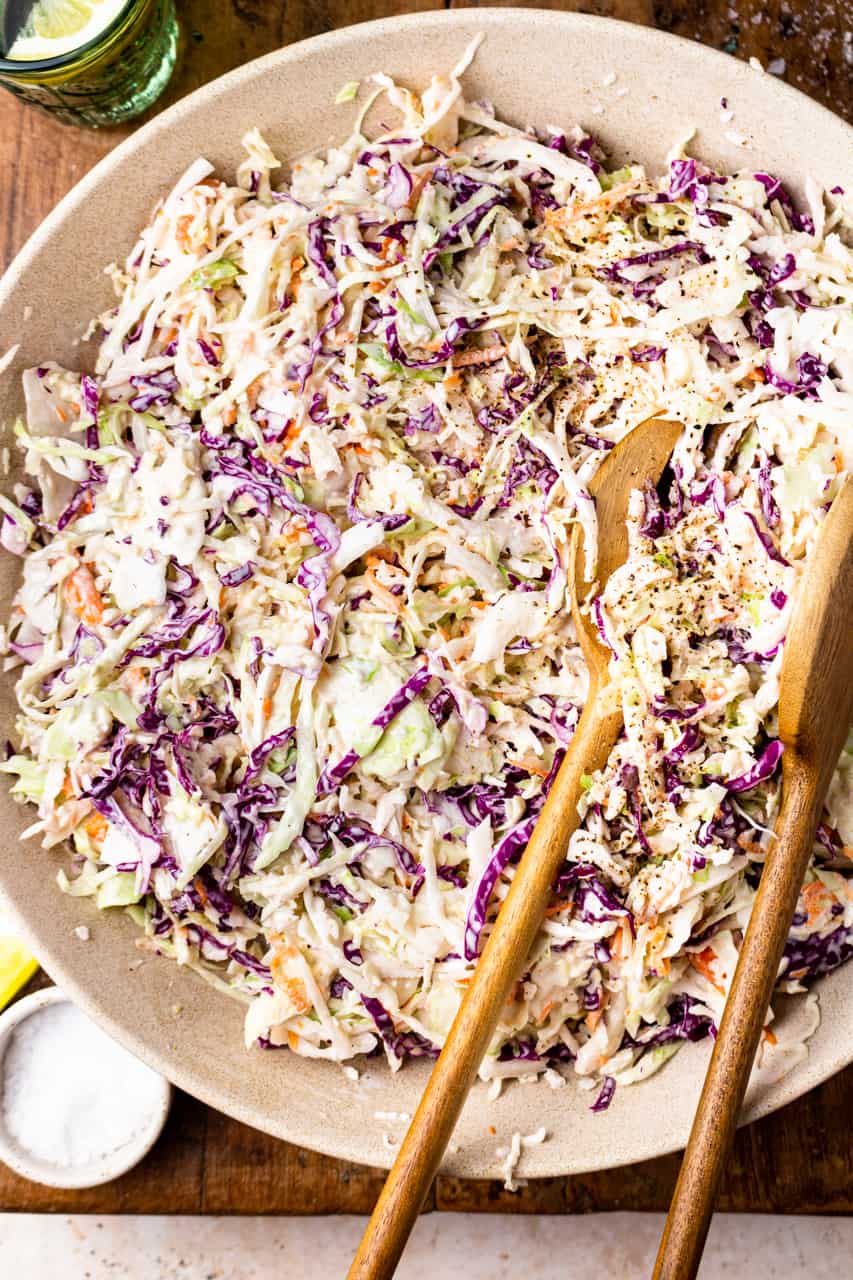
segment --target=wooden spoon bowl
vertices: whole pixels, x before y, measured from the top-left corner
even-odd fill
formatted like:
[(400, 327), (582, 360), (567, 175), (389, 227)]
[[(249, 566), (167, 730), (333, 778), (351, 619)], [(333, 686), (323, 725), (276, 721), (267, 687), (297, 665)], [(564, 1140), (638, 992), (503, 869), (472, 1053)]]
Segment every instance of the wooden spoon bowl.
[[(446, 1041), (368, 1225), (349, 1273), (349, 1280), (384, 1280), (392, 1276), (496, 1027), (507, 996), (520, 974), (540, 927), (573, 831), (578, 827), (582, 776), (605, 765), (622, 726), (622, 708), (607, 674), (610, 654), (582, 605), (594, 585), (585, 576), (580, 525), (572, 535), (569, 582), (573, 617), (590, 675), (587, 702)], [(648, 480), (656, 484), (683, 429), (680, 423), (651, 418), (633, 429), (608, 454), (588, 487), (595, 504), (598, 526), (596, 578), (599, 591), (628, 555), (626, 523), (630, 494)]]

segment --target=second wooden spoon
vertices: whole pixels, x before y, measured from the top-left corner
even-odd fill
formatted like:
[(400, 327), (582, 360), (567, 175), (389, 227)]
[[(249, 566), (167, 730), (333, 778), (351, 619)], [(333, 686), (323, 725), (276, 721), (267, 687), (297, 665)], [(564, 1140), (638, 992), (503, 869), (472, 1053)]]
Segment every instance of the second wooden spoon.
[[(392, 1276), (489, 1044), (510, 991), (520, 975), (551, 898), (554, 881), (564, 861), (569, 838), (579, 824), (578, 803), (582, 794), (581, 777), (604, 766), (622, 727), (622, 708), (608, 674), (610, 654), (580, 605), (593, 585), (584, 578), (581, 539), (577, 525), (572, 540), (570, 583), (573, 617), (589, 671), (589, 690), (585, 707), (440, 1055), (365, 1232), (349, 1274), (349, 1280), (387, 1280)], [(598, 526), (597, 581), (600, 589), (628, 556), (626, 521), (630, 493), (649, 480), (656, 484), (683, 429), (680, 423), (651, 419), (635, 427), (607, 456), (588, 487), (595, 501)]]

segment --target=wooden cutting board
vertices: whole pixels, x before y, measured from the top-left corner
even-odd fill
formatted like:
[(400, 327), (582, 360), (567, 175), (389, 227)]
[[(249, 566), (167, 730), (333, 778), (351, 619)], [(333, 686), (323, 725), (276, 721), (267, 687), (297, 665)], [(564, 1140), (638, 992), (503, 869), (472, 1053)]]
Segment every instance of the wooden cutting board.
[[(0, 1165), (0, 1210), (108, 1213), (313, 1214), (370, 1212), (384, 1176), (381, 1172), (323, 1156), (276, 1140), (225, 1117), (186, 1095), (178, 1093), (164, 1134), (143, 1164), (113, 1183), (86, 1191), (58, 1191), (27, 1182)], [(753, 56), (840, 114), (853, 119), (849, 41), (849, 0), (688, 0), (573, 0), (552, 4), (538, 0), (538, 6), (590, 12), (657, 26), (746, 58)], [(795, 1103), (739, 1133), (718, 1207), (732, 1211), (853, 1213), (853, 1066)], [(398, 13), (443, 7), (426, 0), (401, 5), (389, 0), (326, 0), (321, 4), (274, 0), (177, 0), (184, 34), (181, 66), (159, 105), (163, 106), (239, 64), (284, 45), (335, 27)], [(64, 193), (131, 131), (133, 126), (95, 133), (66, 127), (0, 92), (0, 271)], [(427, 1207), (444, 1210), (534, 1213), (572, 1213), (614, 1209), (665, 1211), (675, 1182), (677, 1155), (600, 1173), (535, 1181), (516, 1193), (507, 1193), (499, 1183), (438, 1177)], [(29, 989), (50, 981), (38, 974)]]

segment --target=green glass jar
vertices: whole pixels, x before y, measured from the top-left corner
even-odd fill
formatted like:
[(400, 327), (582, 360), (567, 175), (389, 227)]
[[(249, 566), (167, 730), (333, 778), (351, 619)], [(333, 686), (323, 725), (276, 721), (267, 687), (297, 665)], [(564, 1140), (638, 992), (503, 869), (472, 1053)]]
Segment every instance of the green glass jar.
[(112, 22), (87, 43), (53, 57), (36, 60), (14, 60), (0, 57), (0, 84), (24, 100), (40, 107), (68, 123), (97, 127), (116, 124), (136, 116), (153, 103), (168, 83), (177, 59), (179, 30), (172, 0), (129, 0)]

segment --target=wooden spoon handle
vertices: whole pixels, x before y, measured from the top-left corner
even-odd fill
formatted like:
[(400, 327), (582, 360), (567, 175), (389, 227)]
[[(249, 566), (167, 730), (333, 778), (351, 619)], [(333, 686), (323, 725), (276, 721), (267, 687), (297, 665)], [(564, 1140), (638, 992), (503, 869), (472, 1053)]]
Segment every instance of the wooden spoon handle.
[(817, 772), (788, 752), (783, 758), (783, 797), (774, 840), (766, 860), (673, 1197), (653, 1273), (653, 1280), (689, 1280), (697, 1274), (722, 1172), (729, 1153), (790, 926), (812, 849), (822, 806), (823, 789)]
[(434, 1177), (510, 991), (522, 972), (550, 899), (557, 874), (565, 858), (569, 838), (579, 824), (577, 808), (582, 792), (582, 775), (605, 765), (622, 723), (621, 707), (610, 684), (599, 692), (592, 690), (561, 766), (504, 901), (418, 1107), (372, 1215), (348, 1275), (349, 1280), (387, 1280), (391, 1277)]

